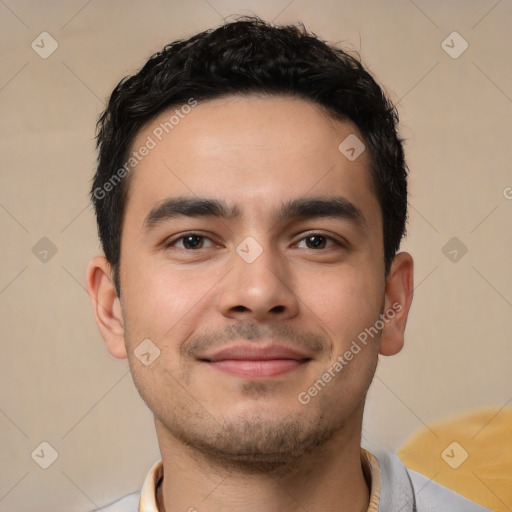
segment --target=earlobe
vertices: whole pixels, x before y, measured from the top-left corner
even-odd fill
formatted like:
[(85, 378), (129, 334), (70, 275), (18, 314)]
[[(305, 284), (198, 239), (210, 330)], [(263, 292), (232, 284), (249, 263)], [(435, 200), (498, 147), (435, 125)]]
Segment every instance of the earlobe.
[(104, 256), (99, 256), (90, 261), (86, 276), (86, 286), (93, 308), (97, 325), (100, 332), (105, 341), (108, 350), (111, 355), (119, 359), (123, 359), (127, 357), (124, 335), (124, 327), (120, 302), (116, 292), (112, 277), (111, 266)]
[(388, 356), (396, 354), (403, 348), (404, 342), (404, 334), (408, 316), (413, 296), (413, 260), (410, 254), (403, 252), (396, 255), (393, 262), (386, 282), (385, 295), (384, 314), (387, 320), (384, 326), (381, 339), (380, 354)]

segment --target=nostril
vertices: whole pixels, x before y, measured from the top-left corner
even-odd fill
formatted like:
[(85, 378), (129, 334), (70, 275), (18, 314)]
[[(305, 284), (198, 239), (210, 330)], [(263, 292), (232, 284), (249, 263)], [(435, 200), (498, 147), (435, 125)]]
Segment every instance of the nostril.
[(232, 309), (237, 312), (241, 312), (248, 311), (248, 308), (242, 305), (239, 305), (232, 308)]
[(270, 311), (276, 313), (282, 313), (284, 310), (285, 309), (283, 305), (279, 305), (281, 306), (276, 306), (271, 309)]

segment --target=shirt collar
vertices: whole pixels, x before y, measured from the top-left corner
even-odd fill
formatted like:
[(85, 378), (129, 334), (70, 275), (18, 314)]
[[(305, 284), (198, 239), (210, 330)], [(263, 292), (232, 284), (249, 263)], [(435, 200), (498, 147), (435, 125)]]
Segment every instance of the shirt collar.
[(369, 506), (366, 512), (378, 512), (381, 492), (381, 475), (378, 461), (376, 457), (365, 449), (361, 448), (361, 461), (363, 470), (367, 483), (370, 488), (370, 495)]
[[(367, 512), (378, 512), (381, 488), (381, 475), (378, 461), (371, 453), (361, 448), (361, 461), (364, 475), (367, 482), (371, 489), (369, 505)], [(163, 465), (161, 460), (154, 464), (147, 475), (142, 488), (139, 506), (139, 512), (159, 512), (156, 501), (156, 490), (163, 477)]]
[(159, 512), (156, 501), (156, 490), (163, 477), (163, 464), (161, 460), (154, 464), (147, 475), (142, 488), (139, 506), (139, 512)]

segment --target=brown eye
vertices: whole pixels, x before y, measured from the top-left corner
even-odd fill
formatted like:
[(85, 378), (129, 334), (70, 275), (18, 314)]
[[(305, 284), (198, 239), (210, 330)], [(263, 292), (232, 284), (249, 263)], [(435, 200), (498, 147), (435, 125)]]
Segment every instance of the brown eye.
[(327, 241), (326, 237), (319, 235), (311, 235), (313, 236), (306, 237), (306, 245), (310, 248), (316, 249), (321, 248), (325, 248), (325, 246)]
[(191, 233), (177, 238), (168, 244), (167, 247), (177, 247), (181, 249), (192, 250), (204, 249), (204, 248), (208, 247), (208, 243), (212, 244), (210, 239), (202, 235)]
[(325, 249), (331, 249), (337, 247), (344, 247), (344, 244), (330, 236), (325, 235), (318, 233), (312, 233), (298, 241), (297, 247), (304, 249), (320, 250)]
[(204, 243), (204, 237), (197, 235), (189, 235), (184, 237), (183, 238), (183, 244), (184, 248), (189, 249), (193, 249), (202, 248), (202, 247)]

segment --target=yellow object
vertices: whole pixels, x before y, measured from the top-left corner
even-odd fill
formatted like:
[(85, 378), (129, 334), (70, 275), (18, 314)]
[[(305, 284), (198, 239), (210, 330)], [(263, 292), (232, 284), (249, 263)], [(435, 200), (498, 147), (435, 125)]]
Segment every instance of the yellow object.
[(512, 512), (512, 408), (502, 406), (472, 410), (432, 424), (420, 430), (403, 445), (398, 454), (405, 466), (432, 479), (475, 502), (498, 512)]

